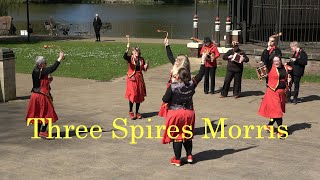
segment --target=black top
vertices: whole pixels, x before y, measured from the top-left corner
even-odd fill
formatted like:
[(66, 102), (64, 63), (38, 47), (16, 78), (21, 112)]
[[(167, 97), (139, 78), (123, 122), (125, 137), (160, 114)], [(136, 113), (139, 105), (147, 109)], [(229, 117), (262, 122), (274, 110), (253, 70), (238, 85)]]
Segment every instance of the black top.
[(273, 53), (269, 54), (269, 50), (265, 49), (262, 54), (261, 57), (261, 61), (264, 62), (265, 66), (266, 64), (266, 68), (268, 69), (269, 72), (271, 70), (273, 62), (273, 58), (276, 56), (280, 57), (280, 60), (282, 55), (282, 54), (280, 49), (276, 47), (272, 52)]
[(182, 108), (192, 110), (193, 108), (193, 96), (195, 93), (195, 87), (196, 89), (198, 83), (201, 81), (205, 71), (205, 66), (202, 64), (200, 67), (199, 73), (190, 81), (187, 83), (180, 82), (172, 83), (167, 89), (162, 99), (163, 102), (168, 103), (170, 102), (170, 106), (169, 109), (176, 110)]
[[(125, 52), (123, 57), (128, 63), (132, 63), (129, 61), (131, 61), (131, 57), (130, 55), (129, 57), (127, 52)], [(135, 61), (136, 67), (136, 71), (140, 71), (140, 60), (139, 62), (140, 57), (137, 58), (139, 59)]]
[(172, 65), (174, 65), (175, 61), (175, 59), (171, 50), (170, 45), (166, 46), (166, 48), (167, 56)]
[(296, 53), (291, 57), (296, 58), (296, 61), (292, 62), (289, 62), (288, 65), (291, 66), (292, 66), (293, 70), (292, 69), (292, 74), (295, 76), (303, 76), (304, 74), (305, 66), (307, 65), (308, 57), (306, 53), (303, 49), (300, 49), (297, 56), (296, 57)]
[[(37, 66), (35, 67), (32, 73), (32, 74), (33, 85), (32, 92), (40, 92), (40, 79), (42, 79), (47, 75), (54, 72), (58, 67), (60, 64), (59, 60), (58, 62), (57, 60), (52, 66), (44, 68), (42, 68), (42, 72), (41, 69)], [(40, 71), (41, 72), (41, 76), (40, 73)]]
[(239, 54), (244, 56), (244, 62), (249, 62), (249, 58), (246, 55), (241, 49), (237, 49), (235, 52), (234, 49), (230, 49), (230, 50), (226, 52), (223, 56), (224, 61), (225, 60), (228, 60), (227, 69), (228, 71), (235, 72), (242, 72), (243, 70), (243, 63), (239, 63), (232, 61), (228, 58), (230, 55), (234, 55), (234, 53), (239, 53)]
[(94, 28), (95, 30), (99, 30), (102, 26), (102, 23), (100, 17), (96, 18), (95, 16), (93, 23)]
[(287, 74), (286, 70), (284, 66), (280, 66), (282, 67), (277, 68), (279, 73), (279, 84), (277, 88), (278, 89), (286, 89), (286, 81), (285, 81)]

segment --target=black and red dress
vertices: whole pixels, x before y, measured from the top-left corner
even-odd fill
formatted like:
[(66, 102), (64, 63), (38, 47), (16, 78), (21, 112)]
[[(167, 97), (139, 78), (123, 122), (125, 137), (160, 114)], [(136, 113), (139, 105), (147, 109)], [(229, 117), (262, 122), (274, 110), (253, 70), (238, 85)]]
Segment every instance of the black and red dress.
[(126, 80), (126, 89), (125, 98), (129, 100), (130, 102), (135, 103), (140, 103), (144, 101), (144, 97), (146, 96), (146, 88), (143, 76), (142, 71), (148, 71), (145, 67), (145, 61), (143, 57), (134, 58), (133, 55), (129, 56), (128, 57), (127, 52), (125, 52), (124, 57), (125, 61), (126, 59), (128, 63), (128, 68)]
[[(195, 93), (195, 89), (201, 80), (204, 75), (205, 71), (205, 66), (201, 65), (199, 73), (187, 83), (179, 82), (175, 82), (170, 85), (162, 99), (164, 103), (170, 103), (168, 108), (168, 112), (166, 116), (166, 120), (165, 124), (166, 128), (164, 131), (162, 141), (163, 144), (169, 143), (173, 140), (181, 141), (185, 141), (187, 136), (188, 140), (193, 138), (194, 127), (195, 119), (195, 114), (193, 104), (193, 96)], [(178, 132), (172, 132), (170, 136), (177, 138), (173, 139), (170, 138), (167, 133), (170, 126), (174, 126), (178, 127), (179, 131)], [(193, 135), (184, 134), (182, 128), (187, 125), (192, 127), (192, 129), (185, 128), (191, 131)], [(174, 131), (176, 129), (170, 128)]]
[[(61, 63), (57, 60), (52, 66), (44, 68), (39, 68), (37, 65), (34, 69), (32, 74), (33, 86), (32, 90), (30, 91), (32, 92), (28, 106), (27, 110), (26, 121), (29, 118), (51, 118), (53, 123), (57, 121), (58, 119), (57, 115), (54, 108), (51, 95), (50, 92), (50, 82), (51, 82), (48, 76), (49, 74), (54, 72), (58, 67)], [(45, 120), (45, 124), (48, 124), (48, 120), (46, 119)], [(31, 120), (31, 124), (35, 121)]]
[(281, 118), (283, 117), (283, 113), (285, 113), (286, 95), (286, 91), (288, 87), (287, 84), (288, 73), (290, 70), (288, 66), (282, 66), (278, 68), (273, 65), (272, 66), (270, 71), (268, 74), (268, 82), (266, 92), (261, 103), (258, 113), (260, 115), (267, 118)]

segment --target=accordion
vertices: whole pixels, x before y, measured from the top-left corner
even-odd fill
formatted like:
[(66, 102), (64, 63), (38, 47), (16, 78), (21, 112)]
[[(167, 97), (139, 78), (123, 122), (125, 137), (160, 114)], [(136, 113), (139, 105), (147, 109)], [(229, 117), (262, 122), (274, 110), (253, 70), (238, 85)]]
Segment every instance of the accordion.
[(244, 56), (239, 54), (240, 53), (234, 53), (233, 58), (230, 60), (238, 63), (242, 63), (244, 60)]
[(257, 67), (256, 70), (259, 80), (260, 79), (267, 77), (268, 71), (266, 67), (266, 65), (262, 65), (264, 66)]

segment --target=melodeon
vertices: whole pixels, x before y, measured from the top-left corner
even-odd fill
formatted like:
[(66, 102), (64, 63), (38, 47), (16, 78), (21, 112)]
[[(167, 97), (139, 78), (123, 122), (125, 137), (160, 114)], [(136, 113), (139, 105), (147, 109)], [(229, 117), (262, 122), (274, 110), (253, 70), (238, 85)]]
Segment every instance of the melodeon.
[(257, 67), (256, 70), (258, 77), (260, 80), (263, 78), (267, 77), (268, 71), (266, 67), (266, 65), (262, 65), (264, 66)]
[(243, 55), (242, 55), (238, 53), (234, 53), (233, 58), (232, 57), (231, 61), (234, 61), (238, 63), (242, 63), (244, 60), (244, 59)]

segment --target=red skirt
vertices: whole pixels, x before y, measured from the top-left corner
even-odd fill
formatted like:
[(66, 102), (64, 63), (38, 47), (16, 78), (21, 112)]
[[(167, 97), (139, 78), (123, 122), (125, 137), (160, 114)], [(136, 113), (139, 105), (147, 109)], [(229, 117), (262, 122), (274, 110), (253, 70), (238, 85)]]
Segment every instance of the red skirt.
[[(166, 105), (166, 103), (162, 102), (158, 115), (158, 116), (162, 117), (166, 117), (166, 116), (168, 112), (168, 108), (169, 104)], [(168, 82), (166, 88), (167, 89), (171, 84), (171, 82)]]
[[(194, 131), (195, 118), (195, 114), (194, 110), (190, 110), (181, 109), (177, 110), (168, 110), (168, 112), (166, 118), (166, 122), (165, 124), (166, 128), (164, 131), (162, 141), (163, 144), (169, 143), (173, 140), (185, 141), (185, 140), (194, 138), (193, 137)], [(172, 137), (176, 137), (172, 140), (168, 135), (168, 131), (167, 129), (171, 126), (176, 126), (179, 130), (179, 132), (172, 132), (170, 133)], [(183, 129), (182, 131), (183, 128), (187, 130), (192, 132), (192, 135), (188, 134), (184, 134)], [(185, 128), (183, 127), (187, 125), (192, 127), (191, 131), (190, 129), (186, 127)], [(171, 127), (171, 131), (175, 131), (175, 128)]]
[(268, 118), (279, 118), (283, 117), (283, 113), (285, 113), (286, 95), (286, 93), (284, 89), (278, 89), (275, 91), (274, 91), (269, 88), (267, 88), (266, 92), (260, 106), (258, 113), (261, 116)]
[[(55, 112), (53, 104), (49, 97), (43, 94), (36, 93), (32, 93), (28, 106), (27, 110), (26, 121), (28, 118), (52, 118), (52, 123), (56, 122), (58, 119), (56, 112)], [(46, 119), (45, 120), (45, 124), (48, 124), (48, 120)], [(31, 119), (31, 123), (34, 123), (33, 119), (32, 121)]]
[(133, 103), (140, 103), (144, 101), (144, 97), (146, 96), (146, 89), (142, 73), (140, 72), (136, 72), (131, 78), (127, 77), (126, 80), (126, 89), (125, 98), (132, 102)]

